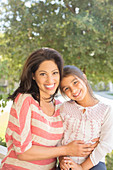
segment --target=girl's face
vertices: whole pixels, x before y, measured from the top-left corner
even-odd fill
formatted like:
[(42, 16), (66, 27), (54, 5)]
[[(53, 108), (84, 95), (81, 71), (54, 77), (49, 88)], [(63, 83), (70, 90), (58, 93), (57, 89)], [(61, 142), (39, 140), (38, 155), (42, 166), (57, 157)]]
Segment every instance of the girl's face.
[(39, 67), (36, 71), (34, 75), (33, 74), (33, 78), (36, 82), (39, 88), (40, 93), (40, 97), (43, 98), (50, 97), (50, 95), (53, 95), (58, 87), (60, 79), (59, 69), (58, 68), (54, 61), (50, 60), (45, 60), (47, 61), (42, 62)]
[(76, 102), (80, 104), (85, 101), (86, 97), (88, 93), (87, 87), (84, 81), (77, 77), (77, 76), (70, 75), (68, 76), (63, 78), (61, 82), (61, 88), (63, 92), (64, 93), (71, 99), (76, 101)]

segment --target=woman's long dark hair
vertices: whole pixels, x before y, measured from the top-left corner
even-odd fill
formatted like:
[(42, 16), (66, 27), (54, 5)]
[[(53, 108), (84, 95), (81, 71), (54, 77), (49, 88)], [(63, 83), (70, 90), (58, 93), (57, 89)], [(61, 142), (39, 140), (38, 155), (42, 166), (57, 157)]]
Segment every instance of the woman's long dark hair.
[[(32, 95), (32, 97), (40, 103), (40, 97), (39, 88), (35, 81), (32, 77), (33, 77), (33, 75), (39, 67), (42, 62), (47, 60), (51, 60), (55, 62), (59, 70), (60, 77), (60, 81), (62, 77), (63, 63), (63, 59), (59, 52), (51, 48), (42, 48), (32, 53), (28, 58), (23, 68), (22, 74), (21, 74), (19, 87), (15, 90), (13, 94), (8, 97), (8, 99), (14, 100), (19, 93), (27, 93)], [(51, 100), (53, 100), (56, 93), (57, 93), (59, 86), (56, 90), (55, 95), (54, 93), (51, 97)]]

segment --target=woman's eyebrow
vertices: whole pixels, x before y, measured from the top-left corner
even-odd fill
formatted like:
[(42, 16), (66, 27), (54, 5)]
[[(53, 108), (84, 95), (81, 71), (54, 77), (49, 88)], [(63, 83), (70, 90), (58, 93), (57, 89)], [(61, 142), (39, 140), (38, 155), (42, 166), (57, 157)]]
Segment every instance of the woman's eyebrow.
[[(51, 70), (51, 72), (58, 71), (60, 70), (57, 69), (53, 69), (55, 70)], [(48, 71), (42, 70), (38, 71), (41, 72), (46, 72)]]
[(60, 71), (58, 69), (54, 69), (53, 71), (52, 69), (52, 72), (56, 71)]
[(38, 72), (47, 72), (45, 70), (41, 70)]

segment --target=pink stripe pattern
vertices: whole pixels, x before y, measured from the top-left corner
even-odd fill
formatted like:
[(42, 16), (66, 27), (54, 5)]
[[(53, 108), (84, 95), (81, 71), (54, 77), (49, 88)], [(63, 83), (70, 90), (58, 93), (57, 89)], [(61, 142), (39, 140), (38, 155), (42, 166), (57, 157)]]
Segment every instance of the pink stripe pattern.
[(43, 113), (40, 107), (38, 102), (35, 100), (33, 98), (30, 94), (19, 94), (16, 98), (11, 108), (9, 117), (9, 121), (6, 132), (6, 139), (8, 150), (7, 156), (3, 159), (2, 164), (2, 169), (4, 170), (8, 169), (17, 170), (29, 170), (33, 169), (37, 170), (40, 169), (45, 170), (54, 169), (56, 161), (56, 158), (38, 161), (22, 161), (18, 160), (17, 155), (22, 153), (29, 149), (33, 145), (41, 146), (52, 147), (56, 146), (61, 139), (63, 134), (63, 125), (59, 110), (61, 104), (62, 103), (56, 100), (55, 103), (55, 112), (53, 116), (51, 117)]

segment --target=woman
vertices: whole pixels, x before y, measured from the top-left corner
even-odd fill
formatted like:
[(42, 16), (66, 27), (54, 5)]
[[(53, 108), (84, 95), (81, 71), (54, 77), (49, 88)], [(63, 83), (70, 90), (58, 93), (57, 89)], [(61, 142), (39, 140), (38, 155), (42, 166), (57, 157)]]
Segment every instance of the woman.
[(61, 118), (59, 112), (60, 102), (54, 99), (55, 95), (58, 90), (60, 81), (62, 76), (63, 60), (60, 54), (56, 50), (48, 48), (42, 48), (32, 53), (27, 60), (24, 66), (22, 74), (20, 80), (20, 85), (14, 93), (8, 98), (13, 100), (13, 104), (10, 113), (8, 125), (6, 133), (6, 140), (8, 149), (8, 153), (2, 162), (2, 170), (10, 169), (13, 170), (46, 170), (55, 169), (56, 161), (56, 157), (61, 156), (67, 155), (76, 156), (79, 150), (79, 156), (87, 155), (93, 150), (94, 146), (89, 144), (85, 145), (83, 142), (77, 141), (72, 142), (67, 145), (63, 146), (56, 147), (59, 141), (61, 140), (63, 132), (63, 127)]

